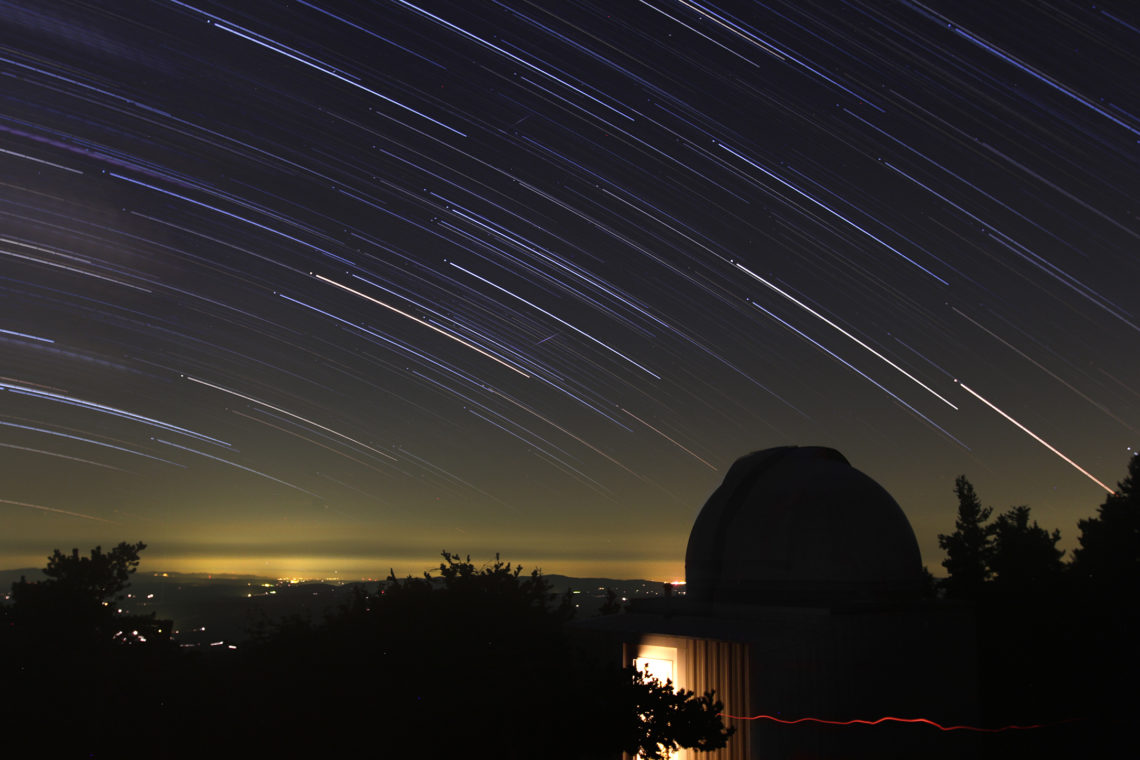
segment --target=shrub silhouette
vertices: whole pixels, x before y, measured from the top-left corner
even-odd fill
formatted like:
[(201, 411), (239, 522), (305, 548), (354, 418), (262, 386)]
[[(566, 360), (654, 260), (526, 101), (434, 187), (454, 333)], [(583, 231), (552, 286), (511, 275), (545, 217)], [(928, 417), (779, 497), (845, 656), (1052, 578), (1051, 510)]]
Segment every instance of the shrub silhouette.
[[(557, 597), (537, 570), (528, 575), (500, 558), (482, 568), (445, 551), (437, 575), (399, 579), (392, 575), (373, 594), (358, 588), (352, 599), (321, 622), (293, 618), (266, 632), (248, 654), (247, 683), (274, 699), (270, 712), (283, 713), (299, 702), (313, 705), (312, 694), (336, 694), (336, 717), (350, 726), (368, 720), (389, 752), (408, 752), (424, 757), (467, 756), (576, 758), (606, 756), (622, 749), (654, 758), (661, 747), (723, 747), (728, 735), (719, 716), (721, 706), (711, 694), (699, 696), (655, 683), (572, 640), (565, 626), (574, 611), (568, 596)], [(304, 729), (285, 743), (293, 750), (307, 742)], [(333, 751), (327, 742), (318, 749)]]

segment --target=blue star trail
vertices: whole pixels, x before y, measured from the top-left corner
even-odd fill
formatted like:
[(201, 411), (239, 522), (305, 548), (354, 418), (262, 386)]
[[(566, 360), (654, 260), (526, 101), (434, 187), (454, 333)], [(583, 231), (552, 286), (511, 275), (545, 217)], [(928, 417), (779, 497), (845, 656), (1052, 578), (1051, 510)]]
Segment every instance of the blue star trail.
[[(1061, 527), (1066, 543), (1121, 470), (1140, 430), (1140, 16), (1131, 2), (1041, 4), (941, 1), (718, 3), (691, 0), (420, 2), (145, 0), (48, 3), (14, 0), (0, 12), (0, 557), (33, 565), (53, 546), (144, 539), (172, 566), (209, 554), (224, 572), (227, 542), (264, 546), (267, 572), (292, 561), (317, 574), (401, 557), (430, 565), (441, 544), (615, 575), (673, 575), (693, 516), (732, 459), (750, 450), (795, 443), (835, 446), (894, 493), (915, 526), (927, 563), (938, 561), (934, 534), (947, 527), (954, 477), (964, 472), (996, 507), (1028, 502), (1041, 523)], [(275, 547), (309, 539), (344, 548), (337, 556), (282, 559)]]

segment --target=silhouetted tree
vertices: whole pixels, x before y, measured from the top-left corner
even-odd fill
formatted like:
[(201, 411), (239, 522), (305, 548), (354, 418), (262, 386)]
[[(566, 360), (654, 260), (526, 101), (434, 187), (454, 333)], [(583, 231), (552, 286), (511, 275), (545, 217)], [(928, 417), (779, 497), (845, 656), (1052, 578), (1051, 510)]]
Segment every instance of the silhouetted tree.
[(156, 644), (170, 641), (170, 622), (156, 620), (153, 615), (124, 615), (118, 607), (140, 560), (139, 553), (146, 548), (144, 543), (122, 542), (105, 554), (99, 545), (92, 550), (89, 557), (80, 556), (77, 548), (68, 556), (55, 549), (43, 571), (48, 580), (28, 581), (23, 577), (12, 585), (11, 621), (15, 633), (42, 648), (51, 645), (87, 649), (119, 644)]
[(955, 492), (958, 498), (958, 509), (954, 534), (938, 534), (938, 545), (948, 554), (942, 564), (949, 574), (943, 583), (948, 597), (961, 598), (977, 597), (990, 575), (991, 541), (996, 526), (986, 524), (992, 512), (991, 508), (982, 506), (973, 487), (963, 474), (956, 479)]
[[(713, 695), (663, 695), (636, 681), (633, 669), (622, 670), (572, 637), (565, 626), (574, 609), (568, 596), (556, 594), (537, 570), (528, 575), (500, 558), (482, 567), (445, 551), (437, 573), (399, 579), (393, 574), (372, 594), (360, 587), (349, 602), (320, 623), (295, 618), (262, 636), (255, 646), (242, 649), (242, 688), (224, 697), (243, 718), (232, 725), (240, 743), (263, 753), (274, 751), (291, 756), (338, 756), (356, 747), (356, 734), (311, 736), (309, 724), (373, 725), (379, 754), (427, 757), (467, 756), (575, 758), (605, 756), (636, 743), (642, 714), (654, 717), (653, 740), (674, 741), (680, 746), (711, 747), (725, 733)], [(268, 739), (245, 705), (260, 704), (268, 717), (293, 709), (298, 702), (308, 705), (310, 722), (299, 726), (278, 726)], [(327, 706), (313, 695), (337, 695)]]
[(624, 748), (628, 753), (656, 760), (669, 757), (679, 748), (709, 751), (725, 747), (736, 728), (725, 728), (721, 716), (724, 704), (710, 691), (698, 697), (692, 690), (674, 689), (671, 679), (663, 683), (647, 673), (630, 668), (631, 692), (636, 719), (632, 722), (633, 730), (631, 738)]
[[(481, 606), (510, 606), (551, 619), (555, 623), (561, 624), (573, 617), (574, 607), (569, 592), (561, 597), (553, 593), (550, 585), (536, 568), (527, 576), (521, 576), (522, 565), (512, 566), (496, 555), (494, 563), (477, 569), (468, 554), (465, 560), (444, 550), (442, 554), (444, 561), (439, 567), (439, 578), (442, 582), (442, 590), (448, 595), (470, 597)], [(399, 587), (400, 582), (390, 574), (385, 593)]]
[[(1140, 455), (1134, 454), (1129, 459), (1126, 476), (1118, 483), (1115, 492), (1107, 496), (1094, 517), (1079, 521), (1079, 545), (1073, 552), (1072, 570), (1083, 606), (1075, 611), (1074, 617), (1081, 621), (1081, 628), (1071, 645), (1081, 654), (1080, 671), (1086, 678), (1081, 690), (1098, 716), (1097, 732), (1106, 745), (1131, 747), (1135, 755), (1135, 697), (1136, 684), (1140, 681), (1140, 659), (1135, 655), (1140, 637), (1140, 607), (1135, 603), (1140, 591)], [(1106, 757), (1119, 751), (1100, 753)]]
[(1098, 509), (1098, 516), (1078, 521), (1079, 547), (1074, 550), (1073, 571), (1078, 578), (1090, 587), (1099, 591), (1126, 597), (1140, 590), (1140, 455), (1134, 454), (1129, 460), (1127, 476), (1118, 483), (1115, 493), (1109, 495)]
[(139, 740), (164, 734), (164, 722), (169, 715), (162, 695), (175, 686), (174, 668), (179, 652), (170, 639), (170, 621), (156, 620), (153, 613), (146, 615), (126, 614), (118, 608), (145, 544), (123, 542), (106, 553), (98, 546), (87, 556), (80, 556), (77, 549), (66, 555), (57, 549), (48, 559), (44, 580), (32, 581), (23, 578), (12, 585), (11, 603), (4, 610), (5, 625), (0, 634), (0, 682), (5, 683), (0, 708), (8, 721), (36, 738), (43, 755), (57, 757), (121, 756), (126, 757), (154, 756), (155, 747)]
[(938, 599), (941, 591), (939, 581), (924, 565), (922, 571), (922, 581), (920, 589), (920, 597), (924, 599)]
[[(1140, 679), (1140, 660), (1133, 656), (1140, 627), (1140, 608), (1131, 601), (1140, 593), (1140, 456), (1132, 456), (1128, 474), (1100, 508), (1096, 517), (1080, 521), (1080, 543), (1068, 568), (1062, 562), (1059, 531), (1048, 532), (1032, 520), (1028, 506), (1015, 507), (988, 523), (992, 510), (983, 507), (966, 477), (958, 477), (955, 488), (960, 503), (954, 533), (939, 536), (939, 544), (949, 555), (943, 563), (951, 575), (941, 584), (950, 596), (974, 599), (981, 720), (988, 725), (1044, 723), (1050, 729), (1017, 737), (1008, 734), (987, 743), (984, 757), (1038, 757), (1113, 756), (1124, 744), (1135, 747), (1133, 701), (1119, 696), (1131, 693)], [(1064, 583), (1067, 575), (1076, 576), (1077, 584)]]
[(993, 541), (989, 565), (993, 578), (993, 588), (1004, 592), (1023, 593), (1042, 593), (1056, 591), (1064, 568), (1062, 561), (1064, 551), (1055, 547), (1061, 538), (1059, 530), (1054, 530), (1052, 534), (1037, 525), (1037, 521), (1029, 522), (1030, 510), (1029, 506), (1017, 506), (999, 516), (993, 524)]
[(129, 585), (130, 576), (136, 571), (140, 561), (139, 553), (147, 547), (143, 542), (133, 543), (122, 542), (105, 555), (99, 545), (92, 550), (90, 557), (80, 557), (76, 547), (70, 556), (62, 554), (57, 548), (49, 558), (47, 566), (43, 571), (58, 587), (73, 590), (79, 594), (104, 602), (117, 601), (121, 592)]

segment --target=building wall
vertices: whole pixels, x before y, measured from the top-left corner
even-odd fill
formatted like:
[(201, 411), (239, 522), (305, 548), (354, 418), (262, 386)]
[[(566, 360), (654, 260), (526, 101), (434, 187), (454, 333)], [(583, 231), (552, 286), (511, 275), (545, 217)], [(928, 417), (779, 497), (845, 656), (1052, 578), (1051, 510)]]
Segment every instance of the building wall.
[(760, 714), (789, 722), (809, 718), (825, 721), (874, 721), (884, 717), (923, 718), (945, 725), (977, 725), (977, 681), (973, 618), (969, 611), (942, 606), (850, 613), (840, 611), (772, 608), (734, 619), (706, 619), (706, 629), (718, 628), (724, 639), (669, 633), (629, 634), (622, 649), (624, 662), (631, 665), (640, 656), (668, 670), (677, 686), (700, 694), (713, 689), (724, 706), (725, 724), (737, 729), (726, 748), (712, 753), (689, 753), (688, 760), (739, 760), (759, 758), (774, 760), (921, 758), (968, 758), (978, 753), (977, 735), (967, 732), (944, 732), (928, 724), (833, 725), (819, 722), (782, 723), (766, 718), (747, 720)]
[[(751, 704), (756, 713), (791, 721), (806, 718), (828, 721), (874, 721), (884, 718), (924, 718), (945, 725), (977, 724), (977, 682), (971, 617), (916, 610), (865, 614), (835, 614), (795, 620), (788, 627), (774, 626), (751, 633)], [(967, 758), (976, 754), (976, 737), (970, 733), (940, 731), (935, 726), (887, 721), (877, 725), (858, 724), (843, 726), (811, 721), (792, 725), (761, 719), (753, 725), (751, 736), (754, 748), (764, 749), (755, 755), (768, 760), (826, 758), (881, 760), (885, 758)]]
[[(749, 687), (750, 680), (748, 644), (663, 634), (647, 634), (638, 642), (627, 642), (624, 646), (624, 661), (635, 665), (648, 664), (651, 672), (662, 673), (668, 667), (671, 672), (675, 687), (692, 691), (699, 695), (714, 690), (717, 698), (723, 702), (725, 714), (744, 716), (750, 714)], [(736, 727), (736, 733), (729, 740), (725, 748), (710, 752), (680, 752), (674, 756), (679, 760), (747, 760), (751, 757), (750, 722), (725, 718), (725, 725)]]

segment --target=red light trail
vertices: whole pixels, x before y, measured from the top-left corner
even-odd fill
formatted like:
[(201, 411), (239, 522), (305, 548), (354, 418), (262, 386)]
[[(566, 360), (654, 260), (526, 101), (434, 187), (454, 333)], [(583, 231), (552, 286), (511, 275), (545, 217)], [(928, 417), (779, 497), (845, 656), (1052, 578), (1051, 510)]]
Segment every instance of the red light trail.
[(1046, 724), (1018, 725), (1009, 725), (997, 728), (987, 728), (963, 725), (945, 726), (926, 718), (905, 718), (889, 716), (882, 717), (874, 720), (858, 719), (839, 721), (810, 717), (788, 720), (769, 715), (739, 716), (721, 713), (721, 717), (736, 720), (765, 720), (788, 725), (804, 723), (814, 723), (839, 726), (860, 725), (867, 725), (871, 726), (889, 722), (931, 725), (941, 731), (971, 731), (983, 733), (998, 733), (1015, 730), (1026, 730), (1040, 728)]

